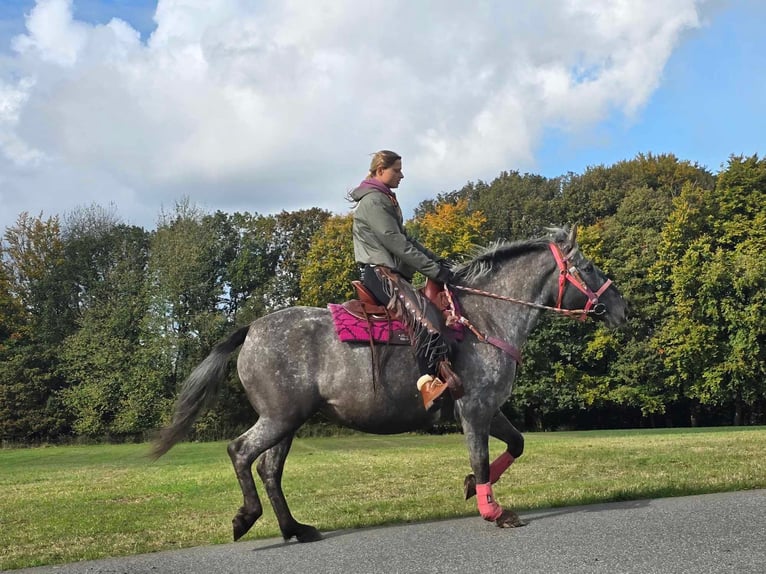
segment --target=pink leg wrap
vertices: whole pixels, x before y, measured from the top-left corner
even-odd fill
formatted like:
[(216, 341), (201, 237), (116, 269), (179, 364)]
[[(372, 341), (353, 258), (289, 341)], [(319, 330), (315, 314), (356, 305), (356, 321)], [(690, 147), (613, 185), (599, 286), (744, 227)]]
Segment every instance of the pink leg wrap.
[(501, 476), (516, 459), (508, 452), (506, 451), (490, 464), (490, 483), (493, 484), (497, 482)]
[(501, 506), (495, 501), (493, 494), (492, 487), (490, 483), (476, 485), (477, 501), (479, 511), (481, 516), (488, 521), (493, 521), (500, 517), (503, 511)]

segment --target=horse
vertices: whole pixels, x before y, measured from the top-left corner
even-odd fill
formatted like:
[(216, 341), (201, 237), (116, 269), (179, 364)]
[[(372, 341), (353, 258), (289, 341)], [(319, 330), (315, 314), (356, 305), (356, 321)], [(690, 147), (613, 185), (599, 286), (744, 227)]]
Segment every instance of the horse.
[[(263, 512), (251, 469), (254, 462), (276, 516), (284, 539), (310, 543), (323, 537), (316, 527), (298, 522), (290, 512), (281, 484), (284, 465), (297, 429), (318, 412), (334, 422), (367, 433), (392, 434), (426, 429), (438, 423), (445, 409), (426, 411), (415, 383), (418, 373), (414, 350), (407, 346), (389, 346), (377, 365), (372, 364), (369, 345), (339, 342), (328, 309), (294, 306), (261, 317), (219, 342), (185, 380), (178, 396), (171, 423), (157, 434), (152, 455), (160, 457), (186, 436), (198, 415), (209, 405), (226, 373), (229, 355), (241, 346), (237, 362), (239, 379), (259, 419), (252, 427), (228, 444), (227, 450), (243, 495), (243, 503), (232, 520), (234, 541), (248, 532)], [(523, 452), (524, 437), (500, 410), (511, 394), (520, 356), (512, 350), (522, 348), (542, 313), (549, 308), (583, 318), (591, 316), (614, 328), (626, 321), (627, 304), (614, 284), (578, 250), (575, 226), (570, 229), (551, 229), (546, 236), (522, 241), (498, 243), (454, 268), (461, 317), (471, 329), (455, 347), (451, 363), (464, 383), (461, 398), (445, 397), (452, 415), (459, 421), (466, 441), (471, 471), (463, 483), (466, 499), (476, 494), (480, 516), (502, 528), (524, 525), (513, 511), (503, 507), (494, 499), (491, 486)], [(489, 436), (506, 443), (504, 454), (489, 464)]]

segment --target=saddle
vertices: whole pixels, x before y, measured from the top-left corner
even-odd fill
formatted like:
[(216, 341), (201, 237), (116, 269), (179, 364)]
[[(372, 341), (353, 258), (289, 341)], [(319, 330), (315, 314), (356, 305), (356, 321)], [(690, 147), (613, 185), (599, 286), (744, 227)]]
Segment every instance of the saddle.
[[(379, 302), (361, 281), (355, 279), (352, 283), (358, 298), (339, 304), (329, 304), (328, 307), (332, 314), (337, 334), (342, 342), (381, 342), (389, 344), (411, 345), (411, 342), (403, 322), (398, 319), (395, 313)], [(438, 283), (428, 279), (425, 286), (420, 291), (446, 318), (450, 312), (450, 303), (446, 295)], [(448, 324), (456, 341), (462, 339), (462, 325), (452, 325)]]
[(352, 285), (355, 289), (358, 299), (352, 299), (342, 304), (348, 312), (357, 317), (367, 320), (368, 318), (374, 321), (384, 321), (393, 320), (393, 314), (388, 310), (386, 306), (381, 304), (367, 288), (358, 280), (353, 280)]
[[(395, 312), (379, 302), (371, 292), (358, 279), (351, 282), (359, 299), (353, 299), (340, 304), (328, 304), (339, 340), (347, 342), (366, 342), (370, 344), (372, 355), (373, 367), (376, 363), (375, 342), (399, 345), (411, 345), (412, 341), (404, 321), (397, 317)], [(420, 294), (429, 300), (444, 317), (445, 323), (451, 332), (451, 338), (456, 341), (463, 340), (463, 325), (452, 320), (457, 312), (455, 300), (445, 292), (441, 285), (427, 278), (425, 286), (418, 290)], [(447, 384), (454, 398), (459, 398), (463, 393), (462, 385), (451, 369), (447, 360), (442, 360), (438, 367), (441, 377)], [(373, 370), (373, 385), (377, 376)]]
[[(356, 292), (358, 299), (348, 301), (342, 304), (345, 309), (354, 316), (364, 320), (381, 321), (396, 320), (395, 316), (386, 306), (381, 304), (359, 279), (351, 282)], [(450, 300), (441, 285), (429, 278), (419, 292), (431, 302), (442, 314), (447, 325), (454, 331), (453, 336), (458, 333), (462, 334), (462, 325), (452, 325)]]

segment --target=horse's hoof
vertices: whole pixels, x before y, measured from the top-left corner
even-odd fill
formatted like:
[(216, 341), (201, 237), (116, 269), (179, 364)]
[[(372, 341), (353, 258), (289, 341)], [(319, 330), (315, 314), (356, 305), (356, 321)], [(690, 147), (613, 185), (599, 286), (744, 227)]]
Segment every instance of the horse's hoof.
[(315, 528), (311, 526), (306, 525), (302, 525), (300, 531), (296, 534), (296, 538), (299, 542), (303, 543), (308, 542), (314, 542), (322, 540), (323, 538), (322, 534)]
[(464, 487), (465, 501), (476, 495), (476, 480), (474, 474), (470, 474), (465, 477), (464, 482)]
[(283, 537), (285, 541), (289, 540), (294, 536), (297, 540), (297, 541), (302, 543), (307, 542), (314, 542), (322, 540), (323, 536), (317, 529), (312, 526), (297, 523), (293, 528), (287, 531), (283, 531)]
[(517, 514), (511, 510), (503, 509), (503, 511), (499, 518), (497, 518), (495, 522), (497, 527), (504, 528), (512, 528), (525, 526), (527, 523), (521, 520)]
[(258, 513), (247, 513), (242, 508), (232, 520), (233, 530), (233, 539), (236, 541), (246, 534), (251, 528), (260, 516)]

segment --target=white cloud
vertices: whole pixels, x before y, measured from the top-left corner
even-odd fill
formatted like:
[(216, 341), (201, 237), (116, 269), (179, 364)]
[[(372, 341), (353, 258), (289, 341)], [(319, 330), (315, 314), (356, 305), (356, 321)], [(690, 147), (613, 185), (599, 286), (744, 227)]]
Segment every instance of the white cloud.
[(63, 66), (71, 66), (76, 63), (80, 52), (87, 40), (88, 28), (83, 24), (72, 20), (71, 2), (66, 2), (55, 0), (40, 0), (27, 18), (27, 24), (28, 34), (16, 37), (13, 43), (15, 50), (21, 54), (34, 51), (41, 61), (54, 63)]
[(406, 179), (400, 194), (411, 208), (427, 195), (458, 188), (468, 180), (490, 179), (504, 169), (533, 169), (536, 149), (547, 127), (575, 130), (594, 125), (616, 111), (629, 116), (638, 114), (661, 80), (662, 70), (684, 31), (700, 26), (698, 0), (594, 1), (555, 0), (533, 3), (391, 0), (384, 5), (356, 0), (210, 0), (159, 0), (155, 16), (156, 29), (145, 43), (130, 25), (116, 18), (104, 26), (75, 21), (70, 0), (39, 0), (27, 18), (27, 32), (13, 40), (14, 57), (0, 63), (0, 224), (8, 226), (22, 209), (60, 213), (82, 204), (115, 202), (122, 216), (150, 227), (161, 203), (167, 207), (184, 194), (210, 209), (268, 211), (316, 206), (342, 211), (344, 192), (364, 175), (369, 152), (388, 147), (404, 154)]

